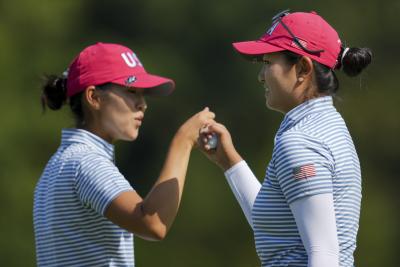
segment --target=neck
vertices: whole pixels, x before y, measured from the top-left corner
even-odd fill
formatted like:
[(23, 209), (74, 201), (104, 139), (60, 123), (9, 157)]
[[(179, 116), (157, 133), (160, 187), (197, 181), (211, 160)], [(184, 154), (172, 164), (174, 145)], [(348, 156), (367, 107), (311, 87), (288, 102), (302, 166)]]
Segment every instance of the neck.
[(89, 124), (85, 124), (77, 127), (80, 128), (90, 132), (98, 136), (106, 141), (111, 144), (114, 142), (114, 141), (111, 136), (107, 134), (102, 130), (101, 131), (101, 127), (96, 127), (95, 125)]
[(307, 101), (321, 96), (322, 95), (318, 92), (318, 88), (314, 85), (312, 84), (308, 84), (304, 83), (303, 88), (299, 87), (297, 91), (298, 93), (294, 95), (293, 101), (288, 106), (284, 112), (285, 114), (296, 107)]

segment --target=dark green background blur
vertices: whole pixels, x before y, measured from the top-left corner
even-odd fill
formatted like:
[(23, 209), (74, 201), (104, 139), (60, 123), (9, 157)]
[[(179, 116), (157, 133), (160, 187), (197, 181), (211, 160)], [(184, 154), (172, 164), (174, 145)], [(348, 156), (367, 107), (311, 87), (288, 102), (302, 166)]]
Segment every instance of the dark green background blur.
[[(374, 55), (373, 64), (359, 77), (350, 79), (339, 73), (341, 88), (336, 105), (344, 117), (351, 132), (360, 157), (363, 176), (363, 195), (358, 247), (355, 254), (357, 266), (399, 266), (399, 206), (400, 141), (399, 106), (400, 94), (398, 89), (400, 33), (400, 1), (389, 0), (343, 1), (283, 1), (209, 0), (198, 1), (180, 0), (114, 1), (76, 0), (52, 1), (24, 0), (4, 1), (0, 2), (0, 78), (2, 88), (0, 100), (1, 127), (0, 134), (0, 261), (2, 266), (35, 266), (35, 251), (32, 218), (33, 193), (35, 185), (47, 161), (59, 144), (60, 129), (74, 125), (68, 108), (42, 115), (39, 101), (41, 77), (44, 73), (62, 73), (76, 54), (86, 46), (98, 41), (120, 43), (133, 48), (149, 71), (175, 79), (177, 86), (175, 93), (167, 98), (148, 99), (149, 108), (138, 140), (132, 143), (122, 142), (117, 144), (116, 155), (119, 168), (143, 197), (159, 174), (170, 140), (181, 122), (207, 105), (217, 114), (217, 118), (230, 129), (237, 148), (261, 181), (271, 155), (274, 135), (283, 115), (265, 109), (263, 87), (256, 81), (260, 66), (245, 61), (231, 48), (231, 42), (259, 37), (270, 26), (270, 18), (277, 12), (287, 8), (303, 11), (315, 10), (337, 29), (342, 39), (350, 46), (366, 46), (372, 48)], [(199, 151), (193, 151), (180, 211), (166, 240), (156, 243), (135, 239), (136, 266), (201, 267), (254, 267), (259, 265), (250, 229), (220, 170), (209, 162)]]

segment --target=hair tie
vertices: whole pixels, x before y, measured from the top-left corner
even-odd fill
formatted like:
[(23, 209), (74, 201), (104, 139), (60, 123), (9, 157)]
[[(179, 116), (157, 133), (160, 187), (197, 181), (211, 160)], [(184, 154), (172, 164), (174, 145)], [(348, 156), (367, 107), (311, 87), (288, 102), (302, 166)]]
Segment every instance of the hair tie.
[(343, 65), (343, 60), (350, 48), (348, 47), (346, 47), (343, 52), (341, 58), (341, 65)]
[(69, 72), (69, 68), (68, 68), (62, 73), (62, 77), (65, 79), (69, 78), (68, 77)]

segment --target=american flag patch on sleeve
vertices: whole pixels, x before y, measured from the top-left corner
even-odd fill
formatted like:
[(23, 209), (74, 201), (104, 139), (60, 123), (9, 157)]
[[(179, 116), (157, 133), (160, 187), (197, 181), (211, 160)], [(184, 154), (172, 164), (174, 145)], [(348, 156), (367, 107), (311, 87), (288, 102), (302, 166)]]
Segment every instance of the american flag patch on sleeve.
[(316, 176), (316, 170), (314, 164), (307, 164), (305, 165), (293, 168), (293, 172), (294, 178), (299, 179), (304, 179), (310, 177)]

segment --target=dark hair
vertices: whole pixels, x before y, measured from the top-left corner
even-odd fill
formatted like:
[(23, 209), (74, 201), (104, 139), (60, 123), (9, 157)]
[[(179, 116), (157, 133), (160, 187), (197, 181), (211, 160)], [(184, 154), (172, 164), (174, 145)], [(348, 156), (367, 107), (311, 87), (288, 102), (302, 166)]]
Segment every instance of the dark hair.
[[(351, 77), (358, 75), (361, 71), (371, 63), (372, 57), (372, 51), (368, 48), (349, 48), (349, 49), (341, 61), (341, 66), (346, 74)], [(340, 55), (341, 57), (343, 52), (343, 50)]]
[[(358, 75), (364, 69), (369, 65), (372, 59), (372, 51), (368, 48), (349, 48), (342, 60), (344, 49), (342, 48), (337, 59), (339, 63), (336, 69), (342, 69), (345, 74), (351, 77)], [(320, 93), (327, 93), (331, 95), (335, 94), (339, 88), (339, 82), (336, 76), (335, 71), (327, 66), (320, 63), (312, 59), (314, 65), (316, 81), (318, 89)], [(303, 56), (287, 50), (282, 52), (283, 53), (287, 61), (292, 65), (296, 64)]]
[(59, 77), (55, 75), (46, 75), (44, 78), (45, 82), (44, 82), (42, 95), (41, 100), (43, 110), (45, 112), (46, 106), (53, 110), (57, 110), (61, 108), (65, 104), (67, 99), (66, 90), (66, 79), (62, 77)]
[[(83, 92), (80, 92), (72, 96), (68, 99), (66, 91), (67, 91), (66, 85), (67, 81), (66, 77), (62, 76), (52, 75), (46, 75), (44, 79), (43, 91), (42, 93), (41, 100), (43, 111), (44, 113), (46, 109), (46, 106), (52, 110), (57, 110), (61, 109), (64, 104), (68, 103), (73, 114), (75, 121), (77, 127), (81, 127), (84, 123), (85, 119), (84, 114), (82, 103), (82, 98)], [(108, 88), (111, 83), (107, 83), (96, 87), (102, 90)]]

